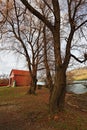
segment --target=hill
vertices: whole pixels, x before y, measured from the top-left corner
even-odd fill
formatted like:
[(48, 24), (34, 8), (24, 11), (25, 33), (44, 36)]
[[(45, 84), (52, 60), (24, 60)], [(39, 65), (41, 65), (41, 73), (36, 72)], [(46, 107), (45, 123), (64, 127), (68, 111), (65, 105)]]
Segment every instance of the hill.
[(71, 76), (73, 80), (87, 80), (87, 67), (82, 67), (84, 68), (80, 68), (72, 70), (67, 73), (68, 77), (70, 76), (70, 78)]

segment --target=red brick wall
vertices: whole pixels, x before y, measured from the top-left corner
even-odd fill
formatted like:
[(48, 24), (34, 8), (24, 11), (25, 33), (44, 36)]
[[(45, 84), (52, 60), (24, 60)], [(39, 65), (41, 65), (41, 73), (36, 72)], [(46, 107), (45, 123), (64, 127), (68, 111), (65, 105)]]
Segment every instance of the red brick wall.
[(20, 76), (17, 75), (13, 77), (15, 78), (14, 79), (16, 82), (16, 86), (29, 86), (29, 85), (31, 81), (31, 80), (30, 76), (25, 75), (27, 76), (25, 76), (21, 75), (23, 76), (18, 75)]

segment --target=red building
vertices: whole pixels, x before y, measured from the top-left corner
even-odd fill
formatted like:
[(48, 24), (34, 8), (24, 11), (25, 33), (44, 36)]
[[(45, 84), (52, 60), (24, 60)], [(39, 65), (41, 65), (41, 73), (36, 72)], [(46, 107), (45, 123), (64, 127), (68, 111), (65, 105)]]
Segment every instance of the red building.
[(12, 86), (29, 86), (31, 82), (31, 77), (29, 71), (21, 70), (17, 70), (13, 69), (10, 74), (9, 79), (9, 85)]
[(0, 79), (0, 87), (4, 86), (8, 86), (9, 82), (9, 79)]

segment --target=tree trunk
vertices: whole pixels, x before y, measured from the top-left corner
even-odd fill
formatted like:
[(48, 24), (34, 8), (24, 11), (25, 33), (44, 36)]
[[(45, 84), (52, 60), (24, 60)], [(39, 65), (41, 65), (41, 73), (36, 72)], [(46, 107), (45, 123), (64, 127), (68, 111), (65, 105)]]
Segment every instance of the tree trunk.
[[(46, 76), (47, 82), (47, 86), (50, 90), (50, 94), (52, 92), (53, 84), (53, 80), (52, 79), (50, 67), (48, 61), (47, 48), (48, 43), (47, 42), (46, 30), (46, 26), (44, 24), (43, 30), (43, 34), (44, 48), (44, 63), (46, 71)], [(48, 49), (48, 51), (49, 51), (49, 50)]]
[(33, 76), (31, 83), (30, 88), (28, 92), (30, 94), (35, 94), (36, 92), (37, 83), (37, 79), (36, 76)]
[(60, 68), (56, 74), (55, 76), (55, 80), (53, 90), (50, 97), (49, 102), (49, 109), (51, 114), (53, 114), (64, 109), (65, 98), (66, 88), (66, 74), (63, 68)]

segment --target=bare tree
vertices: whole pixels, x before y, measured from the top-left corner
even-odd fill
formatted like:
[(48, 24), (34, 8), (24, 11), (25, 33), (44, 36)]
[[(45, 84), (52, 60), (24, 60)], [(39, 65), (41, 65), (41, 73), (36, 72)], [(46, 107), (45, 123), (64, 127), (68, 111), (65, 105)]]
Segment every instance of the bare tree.
[[(46, 26), (44, 25), (44, 27), (43, 27), (43, 44), (44, 44), (44, 54), (43, 55), (44, 55), (44, 65), (45, 65), (45, 69), (46, 69), (46, 79), (47, 79), (47, 85), (50, 90), (50, 96), (51, 96), (52, 90), (53, 89), (53, 79), (52, 78), (53, 75), (52, 75), (52, 72), (54, 68), (54, 63), (52, 59), (53, 58), (53, 55), (52, 54), (48, 54), (49, 51), (50, 51), (50, 49), (52, 49), (53, 47), (51, 46), (49, 47), (49, 42), (47, 42), (49, 38), (46, 37), (50, 37), (48, 35), (46, 35), (47, 34)], [(51, 65), (50, 65), (50, 63), (49, 63), (51, 61)], [(52, 42), (52, 39), (51, 39)], [(51, 56), (52, 56), (52, 57)], [(52, 63), (53, 63), (53, 64)], [(52, 66), (51, 66), (52, 65)]]
[[(50, 111), (50, 113), (54, 113), (59, 111), (57, 110), (62, 110), (64, 107), (65, 98), (66, 90), (66, 72), (71, 58), (73, 58), (77, 61), (81, 63), (85, 62), (87, 59), (87, 55), (86, 51), (87, 49), (85, 49), (84, 53), (83, 60), (80, 59), (73, 53), (72, 48), (74, 40), (78, 38), (75, 36), (79, 36), (81, 41), (79, 42), (82, 46), (81, 40), (82, 42), (83, 38), (82, 40), (83, 36), (85, 41), (86, 41), (86, 35), (85, 31), (87, 28), (87, 10), (86, 8), (87, 4), (86, 0), (67, 0), (63, 1), (57, 0), (53, 0), (45, 1), (47, 0), (42, 0), (42, 3), (45, 4), (46, 8), (49, 9), (50, 13), (50, 17), (46, 17), (41, 11), (41, 8), (38, 6), (40, 2), (38, 1), (37, 0), (38, 4), (36, 4), (35, 0), (32, 0), (32, 2), (25, 0), (19, 0), (24, 4), (19, 6), (24, 7), (25, 4), (25, 14), (28, 10), (33, 14), (32, 17), (34, 15), (44, 23), (51, 32), (53, 39), (54, 54), (55, 60), (54, 59), (55, 71), (55, 75), (54, 84), (52, 84), (52, 91), (50, 95), (49, 105)], [(15, 10), (14, 17), (14, 22), (16, 18), (16, 23), (14, 23), (12, 19), (6, 19), (8, 15), (8, 10), (7, 12), (7, 16), (6, 14), (5, 19), (9, 21), (11, 25), (12, 31), (14, 32), (14, 34), (18, 41), (20, 41), (21, 44), (23, 48), (23, 51), (26, 56), (28, 63), (29, 69), (32, 73), (31, 68), (31, 63), (30, 58), (28, 54), (27, 48), (28, 43), (27, 36), (26, 38), (23, 30), (22, 32), (23, 27), (21, 23), (23, 23), (24, 19), (20, 22), (22, 14), (24, 14), (24, 13), (20, 13), (20, 7), (16, 8), (16, 3), (17, 1), (15, 0), (14, 3)], [(77, 42), (76, 41), (75, 46), (79, 43)], [(44, 34), (44, 38), (45, 40), (45, 36)], [(27, 43), (27, 44), (23, 44), (23, 43)], [(24, 20), (26, 21), (30, 20), (28, 19), (29, 20)], [(80, 33), (79, 34), (79, 35), (76, 34)], [(45, 57), (47, 55), (46, 53)], [(27, 40), (22, 40), (25, 39)]]
[[(38, 10), (34, 8), (33, 7), (33, 3), (32, 5), (26, 0), (20, 0), (26, 7), (29, 11), (41, 20), (42, 20), (45, 25), (49, 28), (52, 33), (54, 41), (54, 45), (55, 63), (55, 80), (52, 93), (49, 104), (50, 104), (50, 112), (53, 113), (57, 112), (59, 110), (57, 109), (62, 110), (64, 106), (66, 85), (66, 71), (68, 67), (71, 57), (72, 57), (81, 63), (86, 61), (87, 59), (86, 53), (83, 61), (80, 61), (75, 55), (71, 54), (71, 48), (73, 39), (77, 31), (84, 28), (84, 25), (87, 26), (87, 14), (85, 10), (87, 5), (87, 4), (86, 0), (69, 0), (63, 1), (65, 4), (66, 9), (62, 12), (61, 10), (62, 6), (63, 5), (61, 1), (57, 0), (47, 1), (47, 2), (44, 0), (43, 1), (47, 7), (48, 7), (51, 12), (53, 16), (53, 18), (48, 19)], [(66, 25), (66, 21), (67, 22), (67, 26), (64, 27), (63, 34), (65, 38), (65, 32), (64, 34), (65, 30), (69, 30), (68, 31), (68, 32), (66, 31), (65, 46), (65, 55), (63, 59), (62, 58), (62, 53), (61, 55), (62, 49), (61, 51), (62, 47), (61, 36), (62, 34), (60, 30), (61, 30), (62, 26)], [(63, 15), (62, 15), (65, 11), (67, 15), (67, 19), (63, 18), (65, 19), (62, 20)], [(49, 3), (49, 1), (51, 3), (51, 7)]]
[(41, 29), (41, 23), (40, 21), (38, 26), (37, 23), (35, 23), (34, 19), (35, 18), (30, 15), (29, 16), (29, 11), (26, 11), (26, 8), (24, 8), (20, 7), (20, 4), (15, 2), (15, 0), (13, 0), (13, 2), (12, 6), (8, 11), (8, 8), (7, 7), (8, 15), (7, 17), (3, 11), (1, 13), (4, 18), (5, 19), (6, 19), (4, 26), (2, 29), (3, 33), (6, 33), (6, 36), (7, 34), (9, 39), (14, 38), (16, 39), (16, 43), (14, 43), (12, 42), (9, 48), (7, 43), (7, 50), (13, 50), (19, 53), (24, 56), (25, 56), (26, 60), (29, 70), (31, 77), (31, 85), (28, 93), (35, 94), (36, 89), (37, 77), (38, 64), (41, 62), (42, 57), (41, 52), (42, 48), (40, 40), (41, 34), (40, 35)]
[[(54, 69), (54, 59), (53, 44), (53, 39), (52, 35), (50, 31), (46, 26), (47, 25), (43, 24), (43, 49), (44, 63), (46, 71), (46, 84), (49, 89), (50, 89), (50, 96), (52, 91), (53, 85), (52, 72)], [(48, 18), (48, 20), (51, 16), (52, 17), (50, 13), (50, 10), (45, 6), (45, 2), (44, 4), (41, 0), (38, 4), (39, 7), (44, 17)]]

